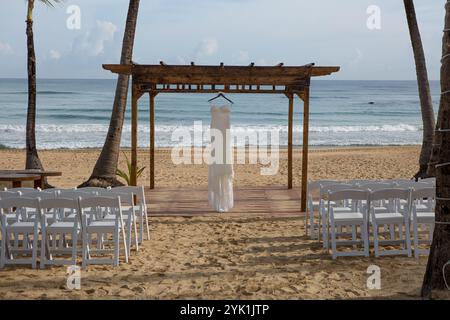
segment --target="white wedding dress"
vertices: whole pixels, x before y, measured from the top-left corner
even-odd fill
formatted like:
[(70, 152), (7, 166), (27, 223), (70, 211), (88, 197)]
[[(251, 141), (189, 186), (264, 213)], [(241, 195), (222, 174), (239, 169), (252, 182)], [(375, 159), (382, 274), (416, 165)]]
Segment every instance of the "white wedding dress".
[[(223, 159), (218, 159), (209, 165), (208, 180), (208, 196), (209, 204), (218, 212), (227, 212), (232, 209), (234, 205), (233, 190), (233, 184), (234, 172), (232, 162), (227, 163), (226, 158), (227, 154), (231, 155), (231, 144), (230, 137), (226, 134), (230, 129), (230, 108), (227, 106), (220, 107), (214, 106), (211, 109), (211, 129), (215, 129), (221, 132), (223, 138), (222, 149)], [(212, 153), (213, 159), (218, 153)], [(218, 149), (220, 146), (215, 145)]]

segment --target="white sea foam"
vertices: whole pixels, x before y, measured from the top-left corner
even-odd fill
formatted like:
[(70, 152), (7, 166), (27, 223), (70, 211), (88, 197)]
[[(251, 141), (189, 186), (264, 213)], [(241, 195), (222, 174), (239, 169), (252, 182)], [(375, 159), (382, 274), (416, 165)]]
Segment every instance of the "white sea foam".
[[(339, 133), (362, 132), (409, 132), (422, 131), (422, 127), (406, 124), (398, 124), (396, 125), (368, 126), (312, 126), (309, 132), (326, 133)], [(76, 124), (64, 125), (42, 124), (36, 126), (36, 132), (51, 133), (84, 133), (107, 132), (109, 126), (98, 124)], [(277, 130), (283, 132), (287, 132), (287, 126), (277, 125), (256, 126), (254, 125), (238, 125), (232, 125), (232, 130), (237, 132), (242, 131)], [(178, 129), (186, 129), (193, 132), (193, 124), (191, 125), (155, 125), (155, 131), (163, 133), (170, 133)], [(0, 124), (0, 132), (9, 133), (23, 133), (26, 129), (24, 125), (12, 125)], [(149, 126), (139, 125), (138, 132), (150, 132)], [(123, 132), (131, 132), (131, 127), (128, 125), (124, 125)], [(294, 126), (294, 131), (303, 132), (303, 126)], [(205, 129), (209, 126), (204, 124)]]
[[(396, 125), (368, 126), (314, 126), (310, 128), (310, 144), (314, 146), (340, 146), (363, 145), (401, 145), (420, 144), (422, 127), (408, 124), (398, 124)], [(51, 149), (66, 148), (70, 149), (79, 148), (97, 148), (102, 147), (108, 129), (108, 125), (94, 124), (71, 124), (65, 125), (41, 124), (36, 126), (37, 143), (39, 148)], [(25, 144), (25, 125), (11, 125), (1, 124), (0, 129), (0, 144), (14, 148), (23, 148)], [(172, 132), (178, 129), (185, 129), (192, 133), (194, 129), (193, 125), (159, 125), (155, 126), (156, 136), (156, 144), (160, 147), (169, 147), (178, 143), (171, 140)], [(280, 145), (287, 145), (287, 127), (280, 125), (257, 126), (236, 124), (232, 128), (232, 132), (237, 134), (246, 132), (279, 130), (280, 134)], [(139, 134), (138, 139), (139, 147), (149, 147), (149, 127), (141, 124), (138, 129)], [(130, 147), (131, 127), (125, 124), (122, 137), (122, 146)], [(302, 144), (301, 138), (302, 126), (294, 126), (294, 144), (298, 145)], [(204, 123), (203, 130), (208, 132), (208, 125)], [(202, 145), (208, 143), (205, 138)]]

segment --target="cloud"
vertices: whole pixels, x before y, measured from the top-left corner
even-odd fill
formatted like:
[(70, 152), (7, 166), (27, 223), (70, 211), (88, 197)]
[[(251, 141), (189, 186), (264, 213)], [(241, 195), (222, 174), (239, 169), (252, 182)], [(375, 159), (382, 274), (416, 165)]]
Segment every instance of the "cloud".
[(3, 55), (10, 55), (14, 53), (14, 52), (10, 44), (9, 43), (5, 43), (0, 41), (0, 54)]
[(349, 62), (349, 66), (353, 68), (358, 67), (361, 61), (363, 60), (364, 56), (364, 55), (361, 49), (357, 48), (356, 49), (356, 56)]
[(248, 63), (250, 58), (249, 57), (249, 52), (241, 50), (237, 53), (233, 55), (233, 63)]
[(173, 56), (163, 59), (159, 59), (171, 64), (176, 64), (183, 65), (191, 62), (192, 61), (198, 63), (204, 63), (206, 58), (213, 56), (218, 52), (219, 46), (217, 39), (213, 38), (206, 38), (201, 40), (195, 48), (192, 54), (184, 56), (176, 55), (178, 56)]
[(56, 50), (53, 49), (49, 51), (49, 55), (52, 60), (57, 60), (61, 59), (61, 55), (62, 56), (60, 52)]
[(112, 42), (114, 40), (114, 36), (118, 29), (112, 22), (104, 21), (96, 21), (96, 26), (83, 35), (75, 39), (73, 45), (72, 49), (73, 53), (78, 54), (86, 54), (90, 56), (98, 56), (104, 53), (105, 46), (108, 42)]
[(265, 58), (261, 58), (256, 61), (256, 65), (261, 66), (268, 66), (269, 64)]
[(211, 56), (217, 53), (219, 48), (219, 44), (216, 38), (204, 38), (198, 45), (193, 56), (198, 59), (198, 58), (207, 57)]

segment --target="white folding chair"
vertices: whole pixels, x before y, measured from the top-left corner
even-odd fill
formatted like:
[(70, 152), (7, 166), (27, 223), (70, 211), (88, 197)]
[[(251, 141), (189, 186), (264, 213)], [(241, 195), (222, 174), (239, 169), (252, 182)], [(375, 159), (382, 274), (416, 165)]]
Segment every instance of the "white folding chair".
[[(93, 197), (97, 197), (97, 193), (79, 191), (74, 189), (75, 190), (65, 190), (59, 191), (58, 196), (59, 198), (77, 200), (80, 196), (84, 199), (93, 198)], [(71, 222), (72, 222), (76, 219), (78, 219), (78, 214), (77, 210), (73, 210), (67, 209), (65, 210), (61, 210), (60, 213), (60, 218), (59, 216), (60, 221)]]
[(147, 206), (145, 196), (145, 191), (143, 186), (126, 186), (122, 187), (117, 187), (110, 189), (114, 194), (115, 192), (122, 193), (127, 193), (134, 194), (135, 198), (135, 204), (133, 205), (133, 209), (137, 214), (139, 218), (139, 243), (143, 243), (144, 226), (145, 224), (147, 239), (150, 239), (149, 221), (147, 211)]
[(315, 231), (317, 231), (317, 239), (320, 239), (320, 232), (319, 223), (315, 223), (315, 214), (316, 210), (320, 215), (321, 210), (320, 209), (321, 202), (320, 199), (315, 200), (314, 197), (316, 193), (320, 196), (320, 192), (321, 186), (324, 186), (338, 183), (338, 181), (330, 180), (320, 180), (316, 181), (311, 181), (308, 183), (307, 196), (307, 213), (305, 216), (305, 224), (306, 236), (309, 230), (311, 239), (315, 239)]
[[(3, 227), (2, 226), (2, 220), (4, 220), (5, 225), (7, 225), (18, 221), (17, 216), (15, 212), (9, 212), (13, 210), (13, 208), (9, 208), (7, 212), (1, 212), (3, 211), (0, 207), (0, 215), (1, 217), (3, 214), (3, 219), (0, 219), (0, 255), (1, 257), (2, 246), (1, 242), (5, 241), (5, 236), (2, 232)], [(0, 191), (0, 200), (3, 200), (12, 198), (16, 198), (21, 196), (21, 193), (17, 191), (18, 192), (10, 191)], [(3, 266), (0, 260), (0, 268), (4, 267)]]
[[(1, 191), (0, 194), (0, 200), (8, 199), (12, 198), (16, 198), (21, 197), (21, 192), (17, 191)], [(5, 217), (6, 224), (11, 224), (9, 223), (17, 222), (18, 217), (16, 213), (8, 211), (3, 213)]]
[[(46, 191), (38, 191), (27, 193), (24, 195), (26, 198), (35, 199), (39, 198), (41, 200), (54, 199), (58, 196), (57, 192), (53, 191), (54, 190), (49, 191), (45, 190)], [(24, 210), (22, 213), (22, 220), (25, 221), (34, 220), (35, 214), (36, 216), (36, 211), (29, 209), (28, 210)], [(45, 211), (41, 213), (45, 214), (48, 220), (52, 220), (54, 217), (53, 213)]]
[[(411, 257), (411, 245), (409, 219), (409, 206), (403, 206), (403, 209), (399, 204), (401, 200), (409, 201), (411, 189), (398, 189), (392, 188), (370, 192), (370, 223), (372, 227), (375, 255), (376, 257), (388, 255), (392, 255), (405, 254)], [(377, 202), (376, 201), (395, 203), (395, 208), (390, 208), (389, 212), (377, 212), (372, 204)], [(401, 249), (393, 249), (380, 251), (380, 245), (400, 245)], [(380, 233), (379, 228), (381, 226), (389, 226), (389, 232), (386, 232), (386, 227), (384, 233)], [(390, 239), (383, 239), (379, 237), (382, 234)], [(396, 225), (398, 228), (398, 239), (396, 239)]]
[[(2, 266), (9, 265), (16, 265), (31, 264), (32, 268), (36, 268), (37, 260), (40, 228), (39, 201), (40, 200), (21, 197), (19, 198), (12, 198), (0, 200), (0, 208), (5, 209), (11, 212), (16, 208), (16, 213), (19, 215), (22, 210), (31, 209), (38, 213), (34, 217), (34, 221), (22, 221), (18, 218), (16, 222), (9, 224), (6, 223), (6, 218), (4, 214), (1, 215), (2, 237), (1, 264)], [(23, 258), (24, 255), (31, 256), (28, 258)], [(32, 234), (32, 240), (29, 239)]]
[[(425, 182), (418, 182), (411, 180), (409, 181), (401, 182), (397, 182), (395, 188), (410, 189), (418, 190), (421, 189), (426, 189), (431, 187), (431, 185), (429, 183)], [(400, 199), (400, 204), (402, 207), (405, 206), (411, 206), (411, 204), (409, 201), (401, 200)]]
[[(120, 197), (116, 197), (98, 197), (86, 199), (79, 198), (79, 203), (82, 225), (82, 266), (85, 267), (91, 264), (111, 264), (114, 266), (119, 266), (120, 246), (120, 239), (123, 241), (125, 260), (128, 264), (128, 252), (121, 207)], [(97, 210), (104, 212), (108, 212), (115, 215), (115, 220), (102, 220), (88, 219), (87, 214), (83, 211), (90, 209), (89, 214)], [(102, 236), (106, 234), (112, 234), (113, 249), (106, 248), (104, 243), (97, 241), (97, 248), (90, 245), (93, 235)], [(113, 254), (112, 258), (91, 257), (95, 255)], [(98, 247), (99, 243), (103, 246)]]
[[(56, 199), (40, 200), (41, 218), (42, 241), (41, 248), (41, 252), (40, 267), (45, 269), (45, 265), (76, 265), (78, 249), (78, 239), (81, 229), (78, 217), (72, 221), (58, 221), (58, 219), (61, 215), (60, 212), (68, 210), (78, 212), (79, 208), (78, 200), (58, 198)], [(53, 212), (54, 216), (51, 222), (47, 219), (43, 213), (47, 211)], [(55, 257), (66, 256), (69, 255), (71, 259), (57, 259)], [(69, 236), (71, 241), (68, 240)]]
[[(129, 257), (131, 253), (131, 241), (132, 235), (134, 232), (134, 245), (137, 252), (139, 249), (139, 244), (137, 232), (136, 218), (135, 214), (134, 205), (134, 194), (131, 192), (126, 193), (112, 192), (111, 189), (99, 193), (99, 196), (111, 197), (115, 197), (119, 196), (121, 201), (121, 208), (124, 225), (126, 232), (126, 236), (128, 252)], [(116, 214), (106, 212), (100, 219), (107, 220), (116, 220)]]
[[(353, 204), (363, 200), (368, 201), (369, 197), (369, 191), (351, 190), (340, 190), (342, 191), (329, 192), (327, 197), (328, 199), (328, 210), (330, 214), (331, 243), (332, 249), (332, 258), (335, 259), (340, 256), (362, 256), (369, 257), (368, 228), (368, 216), (367, 211), (360, 206), (354, 206), (353, 211), (348, 211), (335, 213), (335, 208), (332, 203), (335, 202), (344, 202), (351, 201)], [(359, 244), (363, 244), (363, 250), (351, 251), (338, 251), (336, 247), (345, 245), (350, 246), (354, 246)], [(344, 235), (340, 229), (343, 228), (349, 229), (347, 228), (351, 227), (351, 233), (347, 231), (346, 235), (351, 234), (351, 240), (338, 240), (339, 235)], [(360, 237), (358, 238), (358, 227)]]
[[(417, 259), (420, 254), (429, 254), (429, 249), (420, 249), (418, 245), (423, 244), (431, 245), (434, 230), (435, 220), (435, 215), (434, 200), (436, 196), (436, 192), (435, 188), (431, 187), (432, 188), (421, 189), (412, 191), (411, 200), (412, 208), (411, 221), (413, 230), (414, 248), (414, 254)], [(423, 203), (426, 202), (429, 210), (418, 210), (417, 206), (418, 207), (423, 208)], [(428, 235), (428, 239), (419, 239), (419, 235), (423, 233)], [(425, 230), (419, 230), (419, 227), (422, 227)], [(428, 233), (426, 230), (426, 227), (428, 227)]]
[[(329, 211), (326, 202), (328, 202), (328, 194), (331, 193), (343, 190), (353, 190), (356, 188), (353, 185), (344, 183), (337, 183), (332, 184), (327, 184), (321, 185), (320, 189), (319, 222), (319, 228), (321, 227), (322, 231), (322, 235), (323, 247), (328, 250), (329, 247)], [(345, 200), (337, 202), (332, 201), (330, 204), (334, 207), (334, 213), (336, 214), (339, 212), (352, 212), (352, 207), (351, 209), (352, 204)]]
[[(395, 188), (397, 186), (394, 182), (390, 182), (384, 181), (382, 182), (374, 182), (366, 184), (361, 184), (360, 187), (361, 190), (371, 191), (372, 192), (382, 190)], [(372, 201), (372, 203), (371, 204), (376, 213), (383, 212), (388, 212), (394, 210), (395, 205), (396, 204), (391, 201)], [(363, 203), (364, 207), (367, 204)]]

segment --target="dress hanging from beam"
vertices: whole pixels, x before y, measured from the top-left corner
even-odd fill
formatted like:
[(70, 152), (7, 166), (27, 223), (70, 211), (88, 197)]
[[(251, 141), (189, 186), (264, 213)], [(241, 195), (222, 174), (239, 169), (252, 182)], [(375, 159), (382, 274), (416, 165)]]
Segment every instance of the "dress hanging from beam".
[(233, 183), (234, 173), (231, 155), (230, 112), (230, 106), (217, 107), (212, 105), (211, 110), (211, 161), (209, 166), (208, 179), (208, 192), (209, 204), (218, 212), (227, 212), (232, 209), (234, 205), (233, 188)]

